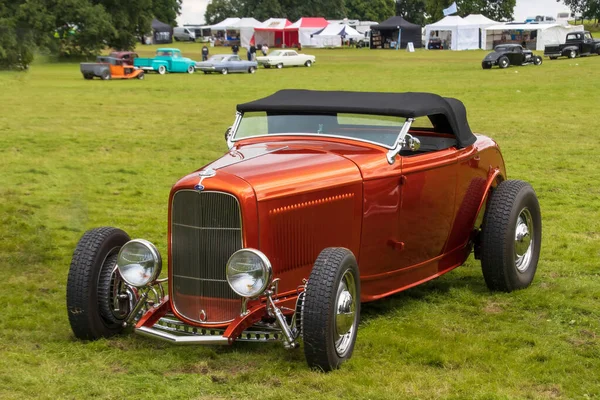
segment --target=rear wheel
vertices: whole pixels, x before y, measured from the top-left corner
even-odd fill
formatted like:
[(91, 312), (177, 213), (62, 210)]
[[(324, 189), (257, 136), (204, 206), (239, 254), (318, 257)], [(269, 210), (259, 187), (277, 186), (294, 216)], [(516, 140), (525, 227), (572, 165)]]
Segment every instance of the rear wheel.
[(70, 325), (76, 337), (85, 340), (94, 340), (104, 337), (109, 337), (119, 333), (123, 330), (123, 322), (131, 310), (131, 300), (134, 292), (128, 292), (128, 288), (122, 280), (116, 266), (117, 255), (121, 247), (130, 239), (128, 235), (120, 229), (110, 227), (94, 228), (86, 232), (79, 241), (75, 250), (70, 267), (67, 283), (67, 308)]
[(137, 77), (137, 79), (141, 80), (145, 79), (145, 75), (144, 72), (140, 72), (140, 73)]
[(492, 64), (487, 62), (482, 62), (482, 68), (485, 69), (490, 69), (492, 68)]
[(559, 58), (556, 56), (550, 56), (549, 59), (552, 60), (556, 60)]
[(227, 75), (228, 74), (228, 70), (227, 68), (223, 68), (221, 71), (221, 72), (223, 75)]
[(278, 65), (276, 66), (278, 69), (282, 69), (283, 68), (283, 64), (282, 63), (278, 63), (280, 64), (276, 64)]
[(187, 71), (188, 74), (193, 74), (195, 71), (195, 67), (193, 65), (189, 65), (191, 66), (188, 66)]
[(498, 66), (503, 69), (509, 67), (510, 63), (510, 62), (508, 58), (509, 57), (503, 56), (498, 60)]
[(84, 75), (84, 79), (88, 80), (92, 80), (94, 77), (94, 75), (92, 74), (84, 74), (83, 77)]
[(256, 72), (256, 68), (254, 67), (249, 67), (248, 72), (248, 73), (253, 74)]
[(489, 289), (508, 292), (529, 286), (534, 278), (540, 253), (542, 229), (540, 207), (534, 190), (527, 182), (512, 180), (503, 182), (493, 191), (485, 214), (481, 236), (481, 264), (485, 281)]
[(164, 75), (167, 71), (166, 72), (166, 67), (164, 65), (160, 65), (157, 70), (160, 75)]
[(577, 51), (575, 50), (571, 50), (568, 54), (568, 58), (573, 59), (577, 57)]
[(534, 59), (534, 65), (538, 66), (542, 64), (543, 60), (542, 61), (542, 57), (538, 56), (535, 56)]
[(320, 254), (315, 262), (306, 287), (301, 319), (305, 358), (310, 367), (326, 371), (337, 369), (345, 361), (351, 357), (356, 340), (360, 311), (360, 281), (357, 263), (353, 254), (346, 248), (326, 248)]

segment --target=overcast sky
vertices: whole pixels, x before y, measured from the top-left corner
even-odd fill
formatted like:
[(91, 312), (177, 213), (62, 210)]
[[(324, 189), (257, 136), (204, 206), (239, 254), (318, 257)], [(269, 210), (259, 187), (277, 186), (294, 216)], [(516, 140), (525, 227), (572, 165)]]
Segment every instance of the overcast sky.
[[(517, 0), (514, 15), (515, 20), (524, 20), (527, 16), (544, 15), (552, 16), (556, 18), (556, 14), (561, 11), (568, 11), (568, 8), (561, 2), (559, 3), (555, 0)], [(204, 14), (209, 0), (183, 0), (182, 13), (178, 19), (179, 24), (200, 24), (204, 23)]]

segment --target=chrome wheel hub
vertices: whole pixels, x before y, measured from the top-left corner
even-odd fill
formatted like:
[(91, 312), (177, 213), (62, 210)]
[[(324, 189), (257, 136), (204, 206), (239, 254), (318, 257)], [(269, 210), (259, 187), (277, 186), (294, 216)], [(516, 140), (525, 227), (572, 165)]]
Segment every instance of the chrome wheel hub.
[(518, 271), (522, 273), (526, 271), (529, 267), (532, 256), (534, 244), (532, 239), (534, 234), (533, 226), (533, 222), (531, 214), (527, 208), (524, 208), (519, 214), (516, 225), (515, 234), (514, 252), (515, 254), (515, 265)]
[(356, 319), (356, 287), (354, 277), (348, 269), (341, 280), (337, 292), (337, 297), (335, 307), (335, 324), (334, 341), (337, 354), (342, 357), (346, 354), (353, 340), (356, 329), (355, 325)]

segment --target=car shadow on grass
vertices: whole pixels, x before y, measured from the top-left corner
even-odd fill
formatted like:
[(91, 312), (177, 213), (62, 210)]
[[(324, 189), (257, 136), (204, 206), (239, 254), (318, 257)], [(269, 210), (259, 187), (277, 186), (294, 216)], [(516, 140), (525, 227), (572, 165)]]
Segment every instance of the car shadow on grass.
[(408, 307), (416, 303), (445, 303), (456, 299), (457, 293), (466, 291), (468, 296), (473, 296), (483, 298), (489, 297), (491, 292), (486, 285), (484, 279), (477, 266), (461, 267), (462, 268), (468, 268), (467, 272), (452, 271), (445, 275), (414, 287), (376, 301), (361, 304), (361, 322), (366, 322), (373, 318), (384, 317), (387, 315), (395, 313), (398, 309)]

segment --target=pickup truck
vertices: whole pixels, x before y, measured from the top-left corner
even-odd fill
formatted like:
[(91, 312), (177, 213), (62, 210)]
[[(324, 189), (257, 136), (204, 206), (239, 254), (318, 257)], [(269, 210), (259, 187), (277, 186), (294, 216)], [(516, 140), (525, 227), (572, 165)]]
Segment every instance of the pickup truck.
[(195, 73), (195, 61), (182, 56), (180, 49), (170, 48), (159, 48), (156, 52), (156, 56), (153, 58), (134, 58), (134, 66), (146, 71), (155, 71), (164, 76), (165, 72), (178, 73), (186, 72), (190, 74)]
[(547, 56), (552, 60), (554, 60), (561, 56), (572, 58), (594, 54), (600, 55), (600, 41), (594, 39), (589, 31), (582, 31), (578, 32), (567, 33), (565, 44), (551, 45), (545, 46), (544, 55)]

